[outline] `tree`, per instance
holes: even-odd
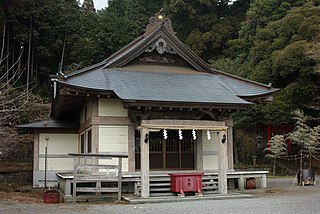
[[[269,147],[264,150],[266,153],[266,157],[268,158],[272,158],[273,160],[273,175],[277,174],[276,173],[276,159],[282,156],[283,155],[287,155],[287,143],[286,145],[285,139],[283,135],[275,135],[270,139],[268,143]]]
[[[246,14],[246,19],[243,23],[241,29],[239,33],[239,38],[229,41],[230,45],[230,50],[228,52],[232,58],[239,57],[243,60],[242,63],[246,61],[249,54],[250,50],[255,44],[255,37],[258,30],[266,27],[270,22],[278,20],[284,17],[291,8],[303,5],[305,3],[309,0],[256,0],[251,3],[249,8]]]
[[[97,39],[95,39],[101,48],[101,53],[103,53],[105,58],[110,55],[117,51],[126,45],[134,39],[142,34],[148,22],[149,17],[153,15],[160,10],[163,4],[163,1],[159,1],[153,0],[149,1],[137,0],[108,0],[108,8],[103,9],[100,11],[98,11],[97,18]]]
[[[81,11],[77,1],[75,0],[59,0],[55,1],[45,0],[41,1],[27,0],[17,0],[15,1],[8,1],[0,7],[1,12],[0,21],[2,24],[4,19],[7,23],[6,34],[6,40],[5,47],[6,53],[10,52],[10,60],[7,67],[11,67],[16,61],[20,54],[20,47],[23,46],[25,50],[22,55],[20,65],[27,64],[28,69],[24,70],[20,70],[23,76],[29,76],[31,81],[37,88],[37,92],[48,95],[49,93],[48,75],[56,73],[60,70],[61,57],[63,48],[66,40],[66,53],[69,53],[69,43],[74,35],[78,33],[80,19],[79,18]],[[64,58],[64,63],[69,63],[70,55],[66,54]],[[18,64],[11,70],[14,71],[18,69]],[[21,79],[26,81],[27,78]],[[25,85],[25,82],[20,83]]]
[[[303,165],[303,154],[305,154],[309,157],[309,161],[308,168],[311,169],[312,165],[312,156],[319,152],[320,150],[320,137],[319,139],[320,134],[319,129],[320,131],[320,126],[319,126],[312,128],[307,124],[307,122],[310,118],[310,117],[303,114],[305,113],[301,110],[295,110],[293,113],[294,117],[292,117],[296,120],[295,127],[294,131],[288,134],[288,138],[292,140],[292,141],[300,146],[300,169],[302,169]]]
[[[82,8],[85,12],[90,13],[95,13],[96,11],[94,5],[93,0],[84,0],[82,6]]]
[[[30,88],[27,87],[27,85],[21,85],[20,83],[23,76],[21,75],[23,72],[19,70],[15,70],[13,74],[10,75],[10,79],[7,79],[8,73],[12,73],[13,66],[8,70],[6,70],[6,60],[10,60],[6,56],[4,60],[0,60],[0,73],[3,74],[0,78],[0,129],[3,126],[14,126],[18,124],[35,120],[38,118],[44,118],[48,115],[49,109],[49,105],[45,104],[47,101],[38,96],[33,94]],[[25,69],[27,66],[20,66]],[[15,64],[19,63],[18,60]],[[17,59],[20,60],[20,58]]]
[[[247,14],[247,18],[240,32],[239,38],[229,42],[230,47],[227,52],[230,54],[230,58],[212,61],[213,66],[218,65],[220,69],[233,69],[233,73],[250,79],[268,84],[271,83],[275,87],[280,88],[279,92],[275,94],[274,102],[267,104],[263,104],[260,109],[263,123],[275,124],[288,123],[292,122],[292,118],[290,114],[295,108],[304,109],[308,114],[314,118],[320,118],[319,111],[316,111],[318,104],[320,76],[318,71],[319,69],[319,56],[318,52],[320,24],[320,9],[317,4],[312,1],[303,0],[297,1],[274,1],[256,0],[251,5]]]
[[[201,0],[182,0],[178,1],[172,0],[167,0],[165,4],[165,9],[173,21],[174,28],[177,32],[177,36],[191,48],[196,53],[206,60],[213,59],[218,59],[224,55],[224,50],[229,39],[237,38],[240,27],[240,23],[245,19],[245,14],[250,1],[239,0],[230,5],[228,0],[209,0],[205,1]]]
[[[310,113],[311,110],[313,117],[311,118],[315,123],[320,124],[320,73],[320,51],[319,53],[320,47],[320,32],[318,32],[314,39],[306,44],[305,54],[312,59],[314,63],[314,67],[315,83],[316,85],[314,91],[314,95],[312,101],[306,105],[306,107]]]

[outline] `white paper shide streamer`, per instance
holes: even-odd
[[[197,139],[196,132],[193,128],[192,132],[193,140],[196,140]]]
[[[210,130],[207,130],[207,139],[210,140],[211,140],[211,134]]]
[[[168,138],[167,131],[165,128],[163,131],[163,136],[165,140]]]
[[[182,140],[183,139],[182,130],[180,128],[178,132],[179,138],[179,140]]]

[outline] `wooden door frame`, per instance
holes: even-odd
[[[147,198],[150,196],[149,187],[150,189],[149,178],[150,174],[149,163],[149,143],[148,139],[149,135],[149,130],[156,129],[175,129],[188,130],[192,129],[197,130],[207,130],[218,131],[218,158],[219,194],[227,194],[227,173],[226,175],[227,169],[227,143],[228,139],[227,132],[228,128],[225,121],[213,121],[191,120],[141,120],[141,125],[136,128],[140,129],[141,163],[141,198]]]

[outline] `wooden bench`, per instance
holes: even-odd
[[[241,190],[244,190],[246,182],[245,182],[247,178],[259,178],[260,180],[260,188],[266,188],[267,186],[267,174],[270,172],[268,171],[235,171],[231,172],[227,172],[227,175],[228,179],[236,179],[238,184],[238,188]]]
[[[122,158],[126,158],[129,156],[127,154],[113,153],[101,153],[97,154],[89,153],[84,154],[82,153],[69,153],[69,155],[74,157],[74,165],[73,178],[72,182],[73,184],[72,197],[72,201],[75,202],[77,198],[77,193],[94,193],[98,194],[105,193],[118,192],[118,201],[121,201],[122,172]],[[117,187],[102,187],[101,182],[110,182],[117,183]],[[94,183],[94,186],[88,185],[79,186],[78,183]],[[117,159],[116,163],[109,163],[113,158]],[[71,191],[68,187],[68,192]]]

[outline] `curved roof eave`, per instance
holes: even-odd
[[[272,86],[270,84],[266,84],[262,83],[252,80],[231,74],[227,72],[222,71],[217,69],[212,68],[210,69],[218,74],[222,74],[221,75],[236,79],[242,81],[256,85],[262,87],[272,89]],[[277,90],[279,89],[274,88]]]
[[[67,86],[70,88],[78,90],[86,91],[90,92],[88,91],[99,93],[97,92],[104,93],[114,93],[114,91],[112,90],[105,89],[101,89],[86,87],[81,86],[77,85],[70,84],[64,81],[58,80],[56,82],[62,85]]]
[[[245,98],[257,98],[263,96],[269,96],[278,91],[280,90],[276,88],[272,88],[272,90],[264,93],[261,93],[253,95],[246,95],[248,96],[242,95],[237,95],[238,97]]]

